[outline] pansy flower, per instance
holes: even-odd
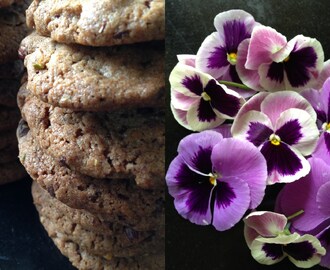
[[[286,257],[298,267],[306,268],[311,267],[319,263],[322,257],[326,252],[317,238],[311,235],[307,234],[301,236],[297,233],[291,233],[289,230],[288,218],[281,214],[265,211],[260,211],[249,214],[244,220],[245,225],[244,229],[244,233],[247,244],[251,251],[253,258],[262,264],[271,265],[281,261]]]
[[[312,107],[307,100],[302,97],[297,93],[292,91],[284,91],[273,93],[260,93],[251,98],[242,108],[234,121],[232,128],[232,133],[233,137],[244,139],[251,142],[259,148],[261,152],[267,160],[268,176],[268,184],[291,182],[297,180],[308,173],[310,169],[310,165],[304,157],[310,155],[315,148],[318,139],[319,133],[316,123],[316,115]]]
[[[330,163],[330,78],[325,81],[322,89],[320,90],[311,89],[303,91],[302,95],[310,102],[317,114],[318,125],[322,133],[319,141],[313,156],[321,158],[326,161]]]
[[[238,70],[241,78],[246,85],[257,84],[256,80],[259,76],[259,83],[261,87],[267,91],[276,91],[290,89],[298,91],[311,87],[317,84],[317,80],[323,68],[324,56],[323,50],[321,44],[315,39],[299,35],[288,42],[285,36],[279,33],[274,28],[263,26],[258,26],[253,29],[248,46],[247,53],[243,53],[246,57],[246,63],[241,59],[238,64],[239,66]],[[246,52],[246,43],[244,49]]]
[[[292,227],[299,232],[313,234],[319,238],[328,251],[324,258],[322,258],[321,265],[330,268],[330,197],[330,166],[320,159],[313,157],[309,159],[311,166],[311,171],[307,176],[296,182],[285,185],[279,194],[276,201],[276,210],[286,215],[290,215],[300,209],[304,209],[304,213],[292,220]]]
[[[206,38],[197,52],[196,63],[196,68],[211,75],[218,80],[232,81],[238,83],[242,83],[236,71],[236,64],[238,53],[238,47],[242,41],[250,37],[253,28],[260,23],[256,23],[252,15],[242,10],[231,10],[229,11],[223,12],[217,15],[214,20],[214,25],[217,31],[213,33]],[[244,95],[244,90],[239,93]]]
[[[200,225],[208,225],[212,224],[217,230],[221,231],[226,230],[234,226],[243,216],[247,209],[253,209],[257,207],[263,199],[266,185],[267,172],[265,159],[254,145],[248,142],[232,138],[224,138],[219,132],[213,131],[203,131],[203,132],[189,135],[182,139],[178,147],[178,155],[170,164],[166,177],[166,181],[170,195],[174,198],[175,207],[180,215],[193,223]]]
[[[183,126],[190,130],[199,131],[213,128],[220,125],[222,123],[227,119],[232,119],[235,117],[241,106],[246,101],[234,91],[227,88],[227,86],[220,84],[211,76],[198,70],[191,66],[183,64],[180,61],[174,68],[170,74],[171,94],[171,109],[176,120]]]

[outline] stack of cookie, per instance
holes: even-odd
[[[37,31],[25,38],[21,44],[20,54],[25,57],[24,61],[28,74],[26,83],[22,85],[18,95],[18,102],[23,118],[17,131],[21,161],[34,181],[32,192],[41,222],[62,253],[79,269],[164,269],[164,74],[163,70],[164,44],[160,40],[164,38],[164,1],[63,1],[46,0],[33,2],[27,12],[27,23]]]
[[[16,134],[16,130],[20,115],[16,100],[17,93],[20,86],[20,82],[24,67],[18,56],[17,52],[21,41],[27,34],[27,28],[25,22],[25,10],[28,4],[22,1],[6,0],[0,0],[0,184],[5,184],[23,178],[26,174],[17,157],[18,153]]]

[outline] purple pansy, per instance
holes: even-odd
[[[288,42],[285,36],[279,33],[274,28],[263,26],[256,26],[253,30],[249,41],[242,45],[242,54],[237,64],[238,66],[237,70],[240,77],[245,84],[249,86],[253,86],[258,89],[262,88],[267,91],[276,91],[290,89],[298,91],[311,87],[317,84],[317,80],[323,68],[324,56],[323,50],[321,44],[316,40],[302,35],[298,35]]]
[[[328,163],[330,162],[330,78],[325,81],[321,90],[310,89],[303,91],[302,95],[310,102],[317,114],[317,121],[318,125],[322,132],[321,136],[313,156],[318,157],[324,160]]]
[[[320,240],[322,244],[328,251],[321,261],[321,265],[330,268],[330,197],[330,166],[320,159],[313,157],[309,159],[311,166],[311,170],[308,175],[297,182],[288,184],[282,189],[278,196],[276,203],[276,210],[286,215],[290,215],[298,210],[303,209],[304,213],[296,218],[292,219],[292,228],[301,233],[308,233],[317,236]]]
[[[284,215],[272,212],[264,211],[259,211],[257,212],[253,212],[243,219],[245,224],[244,233],[247,244],[251,251],[253,258],[262,264],[271,265],[281,261],[286,257],[298,267],[306,268],[311,267],[321,262],[321,257],[325,254],[325,250],[321,245],[320,241],[314,236],[307,234],[301,236],[297,232],[291,233],[288,228],[288,220]]]
[[[236,63],[239,52],[238,51],[238,47],[242,41],[250,37],[253,29],[259,23],[256,23],[252,15],[242,10],[231,10],[229,11],[223,12],[217,15],[214,20],[214,25],[217,31],[213,33],[206,38],[197,52],[196,63],[196,68],[211,75],[218,80],[224,80],[242,83],[236,71]],[[240,89],[235,89],[241,94],[253,95],[253,93],[239,90]]]
[[[220,125],[222,123],[227,119],[232,119],[235,117],[241,106],[246,101],[234,91],[229,89],[224,85],[220,84],[211,76],[198,70],[191,66],[179,62],[172,71],[170,76],[171,92],[171,109],[176,120],[183,126],[190,130],[199,131],[213,128]]]
[[[179,214],[193,223],[201,225],[207,225],[212,224],[216,229],[221,231],[229,229],[237,223],[243,216],[247,209],[253,209],[259,205],[264,196],[267,174],[266,163],[264,158],[253,144],[233,138],[224,138],[219,132],[213,131],[202,131],[204,132],[190,135],[182,139],[178,147],[178,155],[170,164],[166,177],[167,184],[170,195],[174,197],[174,204]]]
[[[281,183],[287,183],[297,180],[308,173],[310,169],[309,162],[303,157],[310,155],[315,148],[318,139],[319,133],[316,123],[316,115],[312,107],[307,100],[302,97],[297,93],[292,91],[283,91],[274,93],[260,93],[251,98],[241,109],[234,121],[232,128],[232,133],[233,137],[244,139],[251,142],[259,148],[261,152],[267,160],[268,176],[268,184]]]

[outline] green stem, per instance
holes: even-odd
[[[289,220],[290,220],[302,214],[303,212],[304,214],[304,210],[301,210],[293,214],[286,218]]]
[[[219,82],[219,83],[229,86],[235,87],[246,90],[250,90],[252,89],[243,84],[233,82],[229,81],[225,81],[221,80],[217,82]]]

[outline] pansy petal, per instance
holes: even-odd
[[[253,229],[245,224],[244,229],[244,237],[247,244],[249,248],[250,250],[251,248],[252,242],[259,236],[260,236],[258,232],[257,232]]]
[[[190,96],[183,94],[179,92],[174,89],[171,89],[171,105],[177,109],[183,110],[185,111],[189,110],[190,107],[194,105],[192,104],[199,102],[200,98],[199,96]]]
[[[317,81],[317,84],[313,87],[316,89],[321,89],[324,83],[330,76],[330,60],[327,60],[324,64],[321,72]]]
[[[279,33],[274,29],[270,27],[262,26],[258,26],[254,28],[252,33],[251,38],[247,59],[245,66],[248,69],[257,70],[262,63],[268,63],[272,61],[272,55],[278,52],[286,46],[287,42],[286,37]]]
[[[287,74],[288,80],[291,86],[297,89],[312,87],[316,85],[316,81],[323,67],[324,55],[322,47],[319,41],[315,39],[309,38],[302,35],[298,35],[289,42],[290,43],[294,44],[294,48],[290,55],[288,60],[285,64],[285,70]]]
[[[242,107],[239,111],[236,117],[237,118],[239,118],[246,113],[253,110],[256,111],[260,111],[261,109],[261,104],[266,97],[267,96],[270,94],[266,92],[261,92],[251,97]]]
[[[286,256],[283,252],[282,249],[282,245],[278,244],[263,243],[263,242],[258,241],[257,237],[252,243],[250,248],[251,250],[251,254],[252,256],[258,263],[266,265],[271,265],[279,262],[283,260]]]
[[[196,68],[204,72],[209,74],[217,79],[225,73],[228,69],[230,64],[227,59],[227,51],[225,47],[224,41],[220,39],[219,33],[215,32],[210,35],[206,37],[202,44],[197,53],[196,58],[195,65],[196,63]]]
[[[318,205],[316,202],[317,191],[321,185],[330,180],[330,167],[320,159],[310,157],[309,162],[311,165],[311,172],[305,177],[296,182],[285,185],[278,197],[276,203],[276,209],[280,209],[284,215],[289,216],[303,209],[304,213],[295,218],[291,221],[293,225],[297,230],[304,231],[311,231],[328,218],[328,216],[319,211]]]
[[[171,89],[173,89],[177,92],[181,93],[188,96],[194,97],[199,96],[202,94],[204,87],[209,81],[214,79],[213,77],[194,68],[188,65],[179,62],[173,69],[171,73],[169,78]]]
[[[178,148],[178,152],[185,162],[190,168],[206,175],[213,172],[213,167],[211,159],[211,155],[213,147],[219,142],[223,139],[222,135],[214,131],[203,131],[203,132],[191,134],[182,139],[179,144]]]
[[[243,84],[256,91],[264,90],[263,89],[258,81],[260,81],[260,77],[257,70],[252,70],[245,68],[246,59],[247,59],[248,50],[250,39],[245,39],[247,40],[242,41],[238,48],[237,58],[236,69],[237,73]],[[245,91],[247,90],[242,90]]]
[[[307,100],[297,93],[292,91],[283,91],[279,92],[273,93],[269,95],[262,101],[261,105],[261,111],[267,115],[272,122],[275,127],[277,119],[281,116],[279,115],[286,110],[293,108],[304,110],[311,115],[312,119],[316,122],[316,114],[312,106]]]
[[[257,207],[261,202],[264,196],[265,192],[267,173],[266,161],[257,148],[251,143],[234,138],[222,139],[214,148],[213,147],[211,158],[215,171],[220,173],[223,178],[232,177],[240,179],[247,183],[249,185],[251,201],[248,207],[252,209]],[[238,155],[241,158],[237,158]]]
[[[177,57],[178,61],[186,65],[193,67],[195,67],[196,55],[184,54],[179,54],[181,55],[177,55]]]
[[[284,67],[283,63],[280,63],[273,62],[269,63],[264,63],[260,65],[258,69],[258,73],[260,78],[259,82],[262,88],[270,92],[283,91],[281,90],[289,89],[289,88],[285,86],[288,85],[287,75],[284,71]]]
[[[323,97],[321,97],[321,91],[313,89],[309,89],[301,92],[301,95],[311,104],[315,111],[316,112],[318,121],[321,121],[319,122],[320,128],[327,120],[327,116],[328,106],[325,105],[325,101]],[[328,99],[329,97],[329,91],[328,93]]]
[[[322,245],[327,251],[326,253],[321,259],[320,265],[327,268],[330,268],[330,231],[330,226],[328,226],[321,234],[320,236],[317,236],[320,241]]]
[[[230,138],[232,137],[231,130],[231,126],[233,125],[229,124],[223,124],[213,129],[211,130],[213,130],[220,133],[223,137],[224,138]]]
[[[285,111],[281,114],[276,123],[276,133],[281,139],[285,143],[292,146],[299,151],[302,155],[306,156],[311,154],[314,150],[316,146],[319,136],[319,132],[315,122],[312,118],[306,111],[299,109],[292,108]]]
[[[316,148],[313,154],[311,155],[314,157],[322,159],[324,161],[329,164],[330,162],[330,133],[326,132],[323,132],[320,137],[317,144]]]
[[[266,115],[261,112],[255,111],[250,111],[235,119],[231,130],[233,137],[243,139],[253,143],[254,145],[259,146],[266,141],[273,132],[271,123],[269,119]]]
[[[330,121],[330,119],[328,119],[330,116],[330,78],[328,79],[327,79],[323,85],[321,93],[321,99],[324,103],[324,111],[326,112],[327,116],[327,118],[325,122],[328,121],[326,122]]]
[[[170,195],[174,197],[174,203],[176,209],[180,215],[194,223],[202,225],[206,225],[207,221],[209,224],[211,220],[210,202],[212,186],[209,182],[207,177],[192,171],[185,162],[181,156],[177,156],[170,164],[166,177],[166,181]]]
[[[298,267],[309,268],[320,263],[322,255],[325,255],[326,251],[321,245],[320,241],[315,237],[307,234],[302,236],[298,239],[287,245],[283,246],[283,250],[288,256],[290,261]]]
[[[204,91],[208,94],[210,98],[210,102],[213,108],[215,109],[225,117],[233,118],[238,112],[240,108],[245,101],[245,100],[234,91],[229,89],[224,84],[219,84],[214,80],[210,80],[206,86]]]
[[[283,231],[287,223],[287,219],[284,215],[272,212],[266,211],[255,211],[257,212],[253,212],[243,219],[246,226],[250,227],[255,230],[258,234],[264,237],[274,237],[278,235],[279,233]]]
[[[324,53],[320,42],[315,39],[303,36],[304,35],[298,35],[288,42],[291,43],[295,46],[292,52],[291,52],[288,60],[285,64],[285,69],[291,86],[297,89],[312,87],[316,85],[318,77],[322,70],[324,62]]]
[[[295,149],[281,142],[279,145],[274,145],[269,141],[262,146],[261,151],[265,158],[267,162],[268,175],[269,175],[267,182],[270,185],[277,183],[289,183],[295,181],[308,174],[310,170],[310,166],[307,160]]]
[[[171,103],[171,110],[175,119],[179,124],[188,129],[192,129],[191,128],[188,124],[187,119],[187,111],[182,110],[174,108]]]
[[[201,101],[195,105],[197,106],[191,106],[191,107],[187,112],[187,122],[191,130],[196,131],[200,131],[204,130],[211,129],[218,126],[223,123],[226,119],[220,116],[220,114],[217,114],[209,102],[203,100],[199,100]]]
[[[300,238],[301,236],[297,233],[293,233],[288,235],[286,234],[280,234],[276,237],[260,237],[255,240],[257,240],[264,243],[275,244],[287,245],[287,244],[291,243],[296,240]]]
[[[237,64],[235,65],[231,65],[227,71],[219,78],[219,81],[230,81],[242,84],[242,82],[237,72]],[[244,98],[247,98],[252,96],[257,93],[256,92],[255,90],[251,90],[243,89],[236,87],[234,87],[230,86],[230,89],[234,91]]]
[[[260,24],[256,23],[252,15],[242,10],[231,10],[220,13],[216,16],[214,20],[214,25],[218,32],[221,40],[224,40],[227,48],[229,49],[229,52],[233,52],[230,50],[236,50],[241,41],[245,39],[250,37],[253,27],[254,27]]]
[[[316,200],[317,203],[320,211],[325,215],[327,215],[329,218],[330,220],[330,206],[329,208],[330,202],[330,181],[325,183],[319,188],[319,189],[317,193]]]
[[[229,229],[241,220],[244,214],[248,208],[250,203],[250,190],[248,184],[244,181],[234,177],[222,178],[218,181],[217,185],[214,189],[214,201],[213,220],[212,224],[217,230],[222,231]]]

